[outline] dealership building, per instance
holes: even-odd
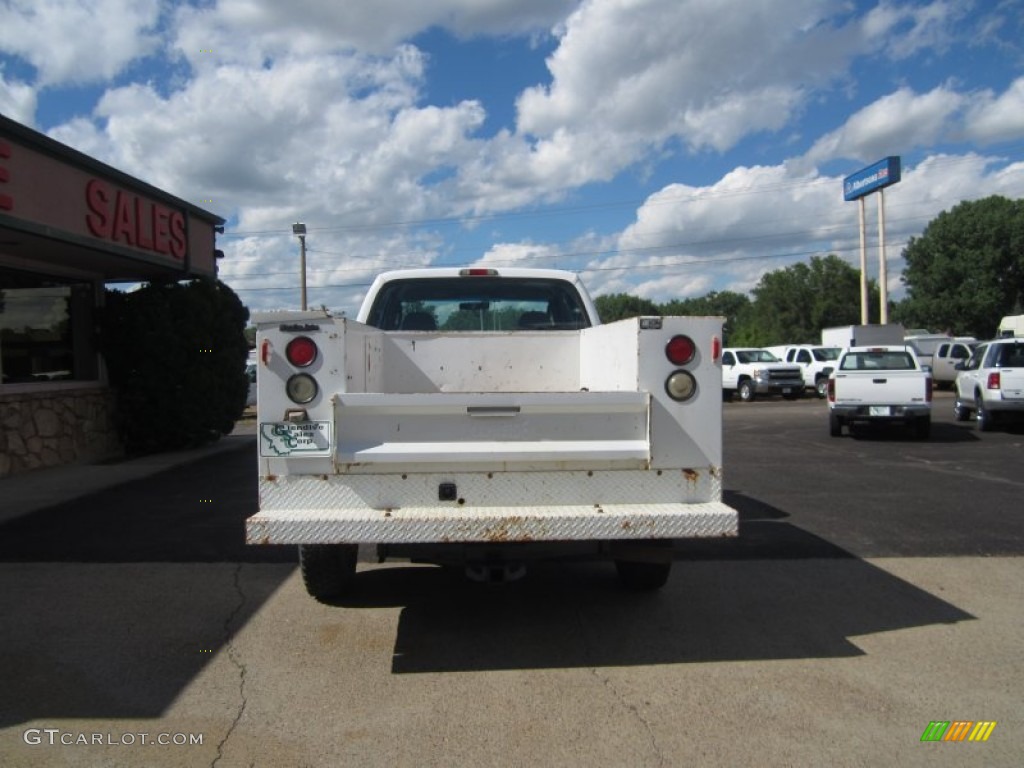
[[[175,280],[216,275],[215,232],[222,229],[223,219],[0,115],[0,477],[39,468],[116,456],[121,450],[114,427],[115,405],[98,349],[97,326],[107,284]]]

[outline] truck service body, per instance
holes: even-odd
[[[594,305],[575,274],[550,270],[431,269],[390,272],[375,279],[355,320],[319,312],[257,313],[259,468],[260,511],[246,522],[249,544],[297,544],[307,590],[321,600],[351,588],[357,545],[377,545],[381,557],[411,547],[466,561],[516,562],[524,556],[523,545],[539,542],[585,543],[613,558],[627,587],[655,588],[667,579],[674,538],[737,535],[737,512],[721,502],[721,318],[647,317],[600,325]]]

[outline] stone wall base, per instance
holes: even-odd
[[[113,392],[105,387],[32,393],[0,394],[0,477],[46,467],[78,462],[102,460],[123,454],[123,449],[117,437],[114,421],[115,404]]]

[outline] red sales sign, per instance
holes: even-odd
[[[103,181],[94,178],[87,183],[85,192],[89,212],[86,217],[87,228],[96,237],[160,254],[169,255],[178,260],[184,259],[187,243],[184,214],[138,195],[113,188]]]

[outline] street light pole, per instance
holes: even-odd
[[[292,226],[293,234],[298,236],[300,243],[300,266],[301,288],[301,308],[304,312],[307,308],[306,271],[306,245],[305,241],[306,229],[305,223],[297,222]]]

